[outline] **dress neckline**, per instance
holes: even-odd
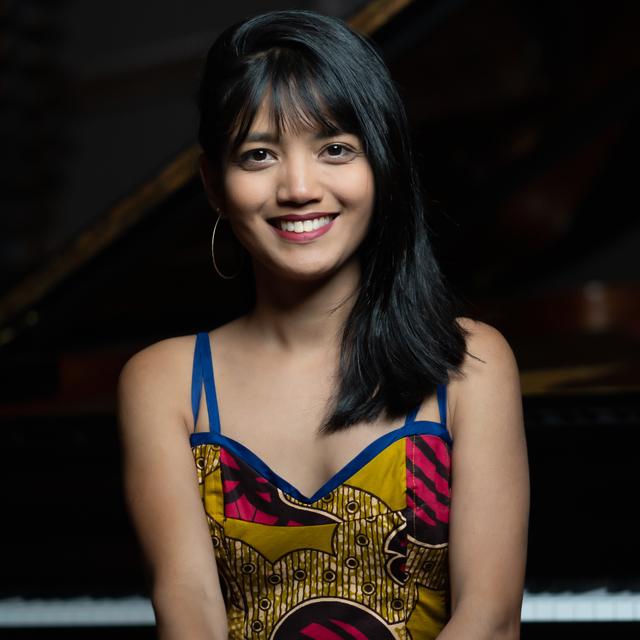
[[[366,446],[316,490],[310,497],[306,495],[292,484],[277,473],[259,456],[248,447],[237,440],[219,433],[209,432],[195,432],[190,435],[190,443],[192,447],[207,444],[218,445],[226,449],[239,458],[255,472],[270,482],[289,496],[307,504],[311,504],[327,496],[335,489],[340,486],[375,459],[392,444],[401,439],[413,435],[431,435],[441,439],[451,448],[452,442],[446,427],[441,423],[430,421],[421,421],[417,420],[379,436]]]
[[[276,472],[247,446],[236,440],[223,434],[221,428],[215,382],[215,378],[209,333],[199,332],[196,337],[193,365],[191,398],[195,425],[196,426],[203,384],[205,391],[205,398],[209,420],[209,430],[190,433],[190,442],[192,446],[203,444],[217,444],[223,446],[236,455],[257,473],[263,476],[274,485],[292,497],[306,503],[312,503],[324,497],[368,464],[389,446],[401,438],[410,435],[434,435],[444,441],[448,446],[452,446],[452,440],[446,426],[446,385],[437,384],[437,397],[441,422],[416,420],[419,406],[409,412],[403,425],[374,439],[322,485],[312,496],[308,497]]]

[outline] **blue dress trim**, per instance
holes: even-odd
[[[190,438],[191,446],[207,444],[214,444],[222,446],[244,462],[263,477],[290,496],[307,504],[313,503],[325,496],[341,485],[370,462],[393,443],[402,438],[413,435],[435,435],[451,445],[451,439],[445,427],[441,423],[426,421],[415,421],[387,433],[374,440],[319,488],[312,496],[308,497],[274,471],[258,456],[250,449],[236,440],[218,433],[198,432],[191,434]]]
[[[439,410],[440,420],[441,424],[446,428],[447,420],[447,388],[445,384],[437,384],[437,397]]]

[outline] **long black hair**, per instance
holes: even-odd
[[[375,176],[375,202],[370,228],[359,250],[361,281],[357,296],[343,329],[338,384],[331,413],[322,428],[329,433],[363,421],[374,421],[384,409],[389,417],[401,417],[434,392],[436,383],[446,383],[453,372],[459,373],[466,347],[465,332],[456,320],[458,306],[445,283],[431,248],[423,199],[412,152],[405,109],[386,67],[374,44],[338,19],[304,10],[284,10],[261,14],[230,27],[219,36],[210,49],[202,75],[198,98],[200,113],[199,141],[214,173],[221,177],[224,159],[242,144],[264,97],[269,92],[271,115],[277,129],[311,123],[329,133],[340,130],[359,136]]]

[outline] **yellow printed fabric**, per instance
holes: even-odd
[[[254,457],[247,455],[222,435],[207,443],[192,444],[201,495],[215,551],[228,617],[230,639],[291,639],[340,640],[430,639],[436,637],[449,618],[447,541],[450,493],[450,448],[445,440],[431,433],[404,435],[366,456],[364,462],[347,469],[342,482],[331,482],[321,494],[308,500]]]

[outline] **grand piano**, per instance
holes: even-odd
[[[326,12],[339,12],[381,46],[407,105],[430,208],[430,224],[445,273],[472,315],[499,328],[513,346],[521,371],[532,490],[530,534],[522,638],[637,638],[640,628],[640,565],[638,517],[638,452],[640,445],[640,226],[635,212],[640,56],[636,43],[639,12],[635,2],[595,4],[443,0],[438,1],[376,0],[325,5]],[[123,503],[115,422],[115,384],[122,365],[134,352],[162,338],[206,330],[225,322],[247,306],[248,275],[229,283],[217,278],[210,264],[209,243],[213,219],[196,175],[197,148],[189,138],[163,161],[149,162],[143,180],[99,201],[99,210],[55,247],[18,264],[5,255],[0,304],[0,421],[2,428],[0,491],[3,504],[0,638],[154,638],[145,570]],[[71,94],[87,107],[129,91],[137,101],[158,99],[166,84],[185,90],[196,74],[200,58],[186,56],[100,83],[78,82]],[[7,235],[0,246],[15,249],[31,237],[15,209],[2,206]],[[0,196],[5,205],[18,197],[13,193]]]

